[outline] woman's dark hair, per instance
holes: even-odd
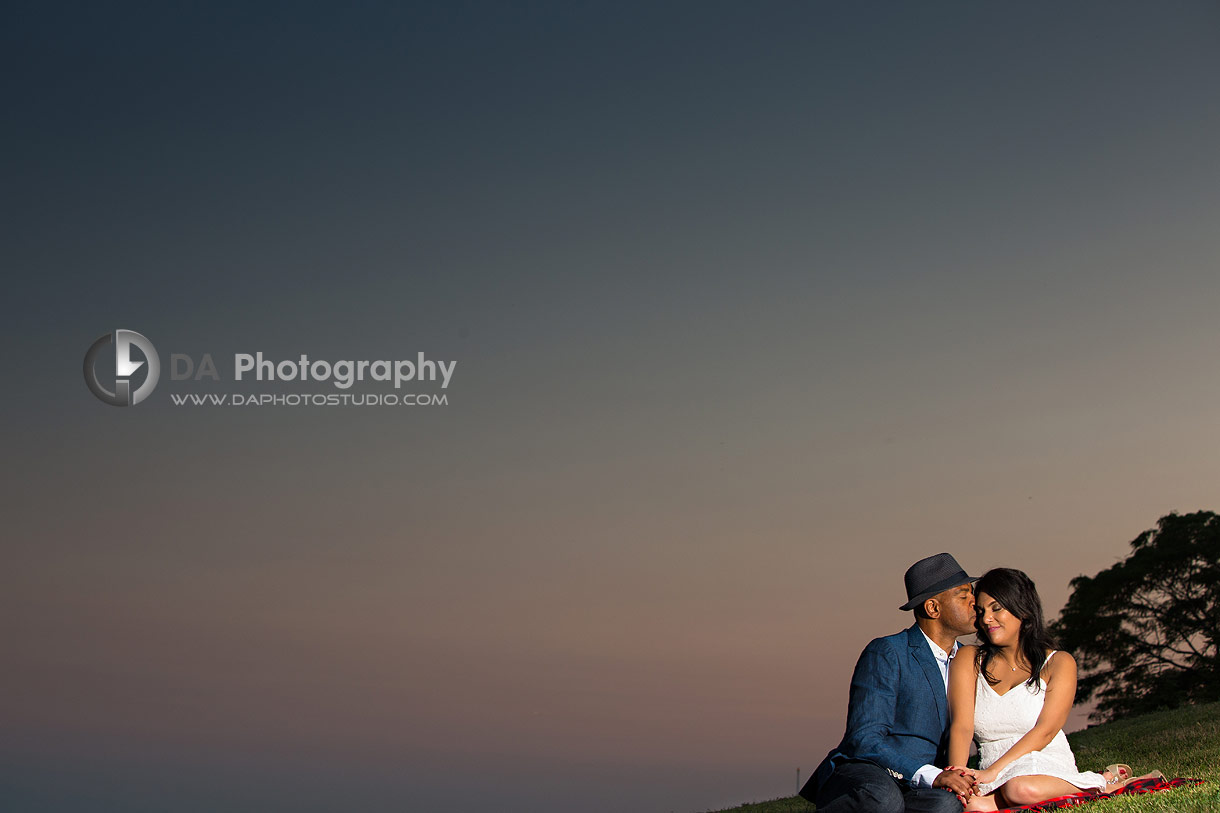
[[[1056,648],[1056,644],[1046,627],[1042,604],[1033,581],[1022,571],[1009,568],[996,568],[985,573],[976,583],[975,596],[986,593],[1021,622],[1017,647],[1019,652],[1029,664],[1032,674],[1027,683],[1036,691],[1040,689],[1039,680],[1041,669],[1048,652]],[[981,622],[983,615],[980,605],[976,619],[981,644],[976,655],[976,664],[988,683],[993,685],[1000,682],[988,672],[988,665],[1001,649],[992,643],[983,632]]]

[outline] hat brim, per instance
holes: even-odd
[[[913,610],[927,600],[944,591],[963,584],[969,584],[978,581],[980,577],[971,577],[962,572],[938,583],[924,592],[908,600],[906,604],[898,608],[904,611]]]

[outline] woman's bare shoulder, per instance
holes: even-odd
[[[1069,664],[1074,667],[1076,665],[1076,661],[1071,653],[1063,650],[1057,650],[1052,653],[1050,660],[1051,664]]]
[[[976,654],[979,648],[973,645],[964,645],[959,647],[950,664],[950,668],[958,671],[968,669],[975,670]]]
[[[1054,652],[1049,655],[1049,659],[1045,667],[1045,672],[1048,676],[1076,674],[1077,666],[1075,659],[1069,652],[1060,650]]]

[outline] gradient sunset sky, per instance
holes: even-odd
[[[5,583],[6,653],[0,707],[0,791],[13,811],[371,811],[692,812],[790,794],[842,734],[850,669],[867,640],[908,626],[901,574],[914,559],[950,550],[973,575],[997,565],[1027,569],[1054,617],[1074,576],[1108,567],[1165,512],[1220,508],[1220,9],[1214,3],[1103,3],[7,3],[0,13],[6,290]],[[162,382],[148,402],[120,410],[93,399],[80,374],[89,344],[117,327],[140,331],[167,355],[211,353],[227,378],[235,352],[278,358],[457,360],[446,406],[403,408],[173,407],[171,392],[255,392],[250,384]]]

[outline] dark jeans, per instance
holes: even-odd
[[[905,780],[896,780],[882,768],[872,763],[850,762],[838,766],[822,786],[816,797],[817,813],[962,813],[963,807],[956,795],[943,788],[914,788]]]

